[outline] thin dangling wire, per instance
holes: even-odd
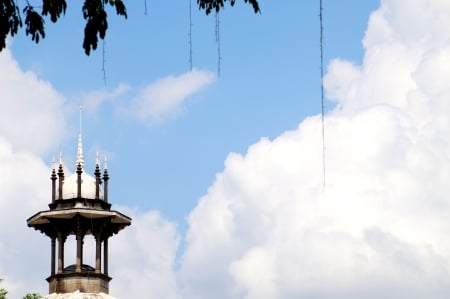
[[[106,68],[105,47],[105,36],[102,40],[102,69],[104,85],[106,86],[107,85],[106,72]],[[102,8],[104,11],[104,7],[105,1],[102,1]]]
[[[324,97],[324,85],[323,80],[324,74],[323,51],[323,42],[324,38],[323,29],[323,5],[322,0],[320,0],[320,11],[319,15],[320,23],[320,65],[321,87],[321,112],[322,134],[322,149],[323,183],[323,187],[325,190],[326,180],[326,171],[325,138],[325,127],[324,116],[325,112]]]
[[[144,0],[144,15],[148,15],[147,4],[147,0]]]
[[[193,61],[192,44],[192,25],[193,27],[192,20],[192,0],[189,0],[189,57],[190,71],[192,71],[193,67]]]
[[[215,36],[217,47],[217,52],[218,58],[217,67],[218,77],[220,77],[221,67],[221,52],[220,33],[220,20],[219,13],[220,12],[216,11],[215,26]]]
[[[102,43],[102,69],[104,85],[107,86],[106,66],[106,60],[105,56],[106,52],[105,47],[105,41],[103,38]]]

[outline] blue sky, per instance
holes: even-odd
[[[193,64],[196,69],[212,72],[216,77],[213,83],[193,95],[184,103],[179,114],[156,122],[142,123],[115,115],[111,103],[106,103],[93,113],[85,112],[83,116],[83,132],[88,159],[93,160],[98,149],[113,153],[110,160],[113,193],[116,202],[144,209],[157,209],[183,225],[185,217],[214,180],[215,174],[223,169],[223,161],[230,152],[246,153],[247,147],[263,137],[273,138],[285,130],[295,128],[304,117],[320,112],[319,8],[317,1],[287,1],[281,5],[264,0],[261,4],[261,14],[254,14],[250,6],[238,3],[234,9],[227,6],[220,15],[221,63],[221,75],[217,79],[217,47],[215,41],[215,15],[205,16],[193,2],[192,23]],[[57,25],[47,21],[47,36],[37,47],[23,34],[12,40],[12,52],[22,68],[34,70],[43,80],[48,80],[56,90],[65,96],[67,106],[75,107],[86,100],[84,94],[95,91],[112,91],[120,84],[126,84],[136,89],[167,76],[180,75],[189,71],[189,1],[181,4],[176,1],[148,1],[148,14],[144,16],[144,1],[127,2],[129,16],[127,20],[109,13],[109,27],[105,44],[105,51],[107,86],[103,80],[101,47],[87,58],[81,48],[83,29],[80,8],[70,3],[66,15]],[[324,10],[325,42],[325,64],[331,58],[340,57],[359,62],[363,54],[361,42],[366,27],[368,15],[377,6],[377,1],[327,1]],[[68,164],[73,159],[78,131],[78,112],[66,113],[68,130],[61,145]],[[52,155],[58,156],[59,146],[45,156],[50,164]],[[115,101],[127,102],[128,94]]]
[[[448,80],[450,73],[450,3],[446,0],[324,1],[324,22],[326,182],[323,187],[320,85],[319,1],[260,1],[261,14],[255,15],[250,6],[238,1],[235,8],[226,7],[220,14],[221,74],[217,75],[217,46],[215,42],[215,18],[198,11],[193,3],[193,71],[189,64],[189,1],[147,1],[148,15],[144,14],[144,1],[128,1],[128,20],[109,14],[110,25],[105,44],[106,85],[102,74],[102,47],[86,58],[81,46],[83,29],[80,8],[69,3],[67,14],[57,25],[47,23],[47,37],[36,46],[23,33],[9,40],[9,46],[0,55],[0,102],[4,108],[0,113],[0,277],[14,299],[32,290],[45,294],[49,263],[49,240],[24,225],[25,218],[46,208],[50,198],[50,170],[52,158],[62,151],[67,168],[73,171],[79,127],[79,104],[83,105],[82,122],[86,171],[93,172],[96,151],[109,157],[110,198],[115,207],[133,218],[133,225],[110,240],[111,295],[123,298],[164,298],[177,299],[368,298],[448,298],[450,258],[448,183],[450,179],[450,113]],[[88,239],[86,261],[92,256],[93,243]]]

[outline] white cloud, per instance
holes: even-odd
[[[63,98],[59,93],[54,90],[50,83],[39,79],[34,73],[29,71],[25,72],[21,70],[17,63],[13,58],[9,49],[7,48],[0,53],[0,64],[1,68],[0,77],[0,90],[2,90],[2,95],[0,99],[0,135],[10,140],[14,147],[23,150],[31,151],[40,155],[47,150],[55,148],[62,136],[65,126],[64,116],[62,112]]]
[[[111,103],[115,110],[115,112],[142,122],[151,124],[161,122],[177,116],[182,112],[184,103],[191,97],[215,81],[215,75],[208,71],[193,69],[192,71],[176,76],[168,76],[157,80],[142,87],[131,86],[124,83],[119,84],[116,88],[109,90],[105,89],[88,91],[81,94],[83,109],[90,113],[96,113],[101,106],[106,103]],[[70,111],[74,111],[78,108],[78,104],[72,106]]]
[[[113,101],[118,98],[122,96],[132,89],[129,85],[122,83],[115,88],[111,91],[105,90],[98,90],[87,92],[82,95],[83,101],[83,109],[89,111],[87,112],[95,113],[102,104],[109,101]]]
[[[145,298],[164,298],[171,299],[178,298],[177,282],[174,270],[175,266],[176,252],[178,248],[180,237],[174,224],[164,219],[158,212],[154,211],[144,213],[132,211],[125,207],[117,207],[117,209],[133,218],[132,226],[112,238],[110,244],[111,252],[110,256],[113,263],[111,263],[111,274],[114,278],[111,284],[111,288],[110,293],[119,298],[141,298],[145,293]]]
[[[42,256],[42,252],[47,252],[48,244],[44,242],[40,234],[27,227],[25,220],[32,215],[46,206],[50,195],[49,182],[49,167],[43,163],[41,159],[27,152],[14,152],[10,143],[4,139],[0,138],[0,238],[0,278],[5,278],[0,287],[7,288],[12,298],[21,298],[26,292],[41,291],[46,289],[42,279],[46,276],[45,270],[49,269],[49,265]],[[43,278],[36,281],[36,276]]]
[[[208,71],[193,69],[192,71],[178,76],[171,76],[160,79],[155,82],[148,85],[140,90],[137,95],[132,101],[131,106],[130,113],[136,117],[141,121],[150,123],[157,122],[180,113],[183,103],[192,95],[212,83],[215,79],[214,74]]]
[[[382,7],[372,14],[364,41],[366,53],[361,66],[340,59],[332,62],[325,80],[328,95],[339,104],[326,118],[326,190],[322,191],[321,117],[312,117],[303,121],[297,130],[285,133],[272,141],[265,139],[250,147],[246,155],[230,154],[225,163],[225,168],[190,215],[186,249],[182,258],[180,276],[184,284],[183,298],[446,298],[450,290],[450,256],[448,183],[450,179],[450,90],[447,83],[450,70],[450,33],[445,25],[450,19],[449,1],[406,0],[382,1]]]
[[[32,72],[22,71],[7,48],[0,53],[0,87],[2,91],[0,115],[0,251],[0,278],[5,279],[0,286],[7,288],[12,298],[21,298],[26,292],[41,291],[46,288],[41,279],[36,281],[35,276],[45,278],[45,270],[49,268],[49,264],[44,262],[42,255],[48,248],[48,244],[44,243],[40,235],[27,227],[25,220],[30,216],[46,206],[50,193],[48,177],[50,173],[49,166],[44,163],[41,156],[60,142],[66,126],[62,109],[63,97],[47,82],[40,79]]]

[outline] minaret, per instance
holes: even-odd
[[[102,182],[100,167],[100,162],[97,155],[94,177],[87,174],[84,170],[84,160],[83,156],[81,131],[78,137],[78,148],[76,164],[76,172],[66,177],[62,157],[60,159],[58,169],[54,163],[51,171],[52,195],[48,210],[39,212],[28,219],[27,224],[49,237],[51,241],[51,247],[50,276],[46,279],[49,283],[49,293],[71,293],[77,291],[84,293],[109,293],[109,283],[111,278],[108,274],[108,239],[118,232],[131,224],[131,218],[117,211],[111,210],[111,205],[108,201],[108,184],[109,176],[105,165],[103,178],[104,190],[101,186]],[[83,263],[83,247],[84,237],[91,234],[95,238],[96,250],[95,265],[88,265]],[[69,236],[76,236],[76,264],[65,266],[65,242]]]

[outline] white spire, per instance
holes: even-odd
[[[96,155],[96,165],[99,165],[100,167],[100,162],[99,153],[97,150]]]
[[[82,121],[81,123],[82,117],[81,118],[82,110],[82,105],[80,105],[80,121],[79,119],[80,125],[80,129],[78,139],[78,144],[76,165],[75,165],[77,168],[79,163],[80,164],[82,169],[84,168],[84,159],[83,154],[82,135],[81,133],[82,129]]]
[[[63,158],[62,151],[60,151],[59,158],[59,164],[62,165],[63,165]]]
[[[104,160],[104,169],[107,170],[107,158],[105,155]]]
[[[77,168],[79,163],[80,164],[82,169],[83,167],[84,169],[84,163],[83,150],[82,139],[81,132],[78,137],[78,144],[77,155],[76,166]]]

